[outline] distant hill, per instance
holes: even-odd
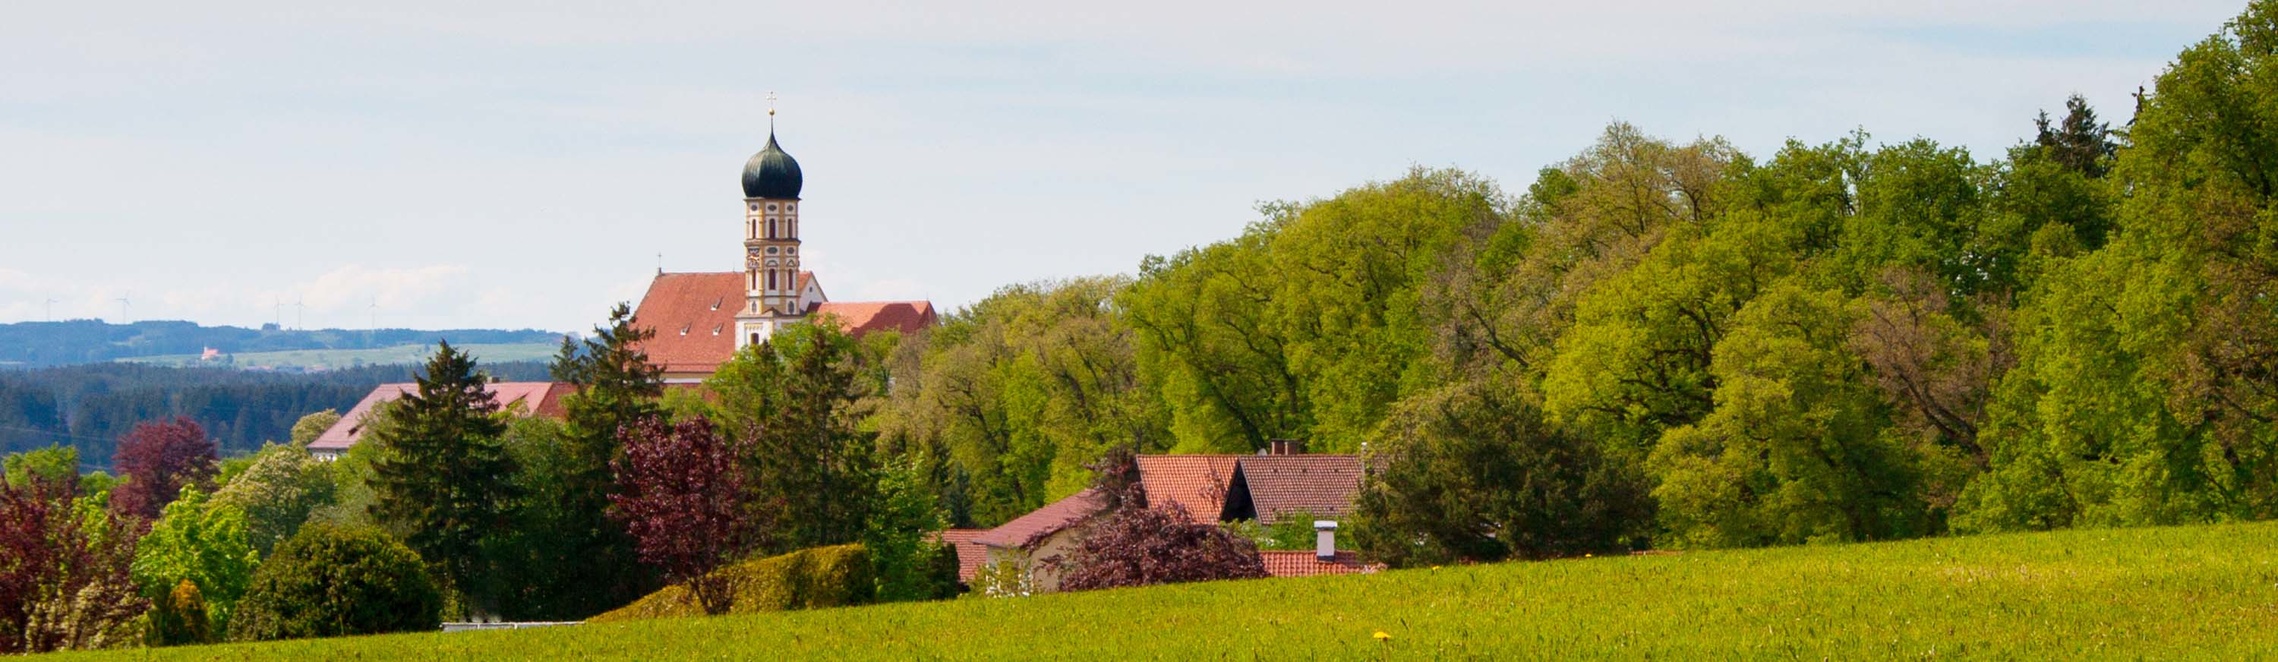
[[[317,350],[364,350],[427,345],[446,339],[456,345],[557,345],[564,334],[533,329],[513,330],[473,329],[431,330],[395,329],[355,330],[334,329],[288,330],[269,325],[259,329],[227,326],[203,326],[187,321],[145,321],[128,324],[112,324],[98,320],[73,320],[0,324],[0,368],[38,368],[184,355],[195,357],[210,348],[229,355]]]
[[[0,453],[18,452],[55,444],[77,447],[85,469],[107,468],[117,439],[136,424],[183,415],[201,424],[226,456],[249,452],[266,442],[288,440],[291,427],[301,416],[327,409],[344,412],[380,383],[412,381],[418,365],[377,365],[310,373],[165,367],[130,363],[105,364],[0,371]],[[482,362],[479,369],[502,381],[542,381],[549,378],[545,362]]]

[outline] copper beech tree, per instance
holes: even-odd
[[[112,464],[126,481],[111,492],[110,505],[113,512],[147,521],[156,519],[165,505],[173,501],[182,487],[192,484],[209,491],[217,469],[217,449],[201,426],[187,418],[179,417],[172,420],[139,424],[121,438]]]
[[[1184,508],[1172,503],[1166,508],[1149,508],[1130,453],[1114,452],[1094,466],[1099,478],[1095,489],[1110,510],[1091,525],[1070,556],[1048,560],[1065,568],[1059,588],[1075,591],[1214,580],[1260,578],[1268,576],[1255,543],[1212,522],[1196,522]]]
[[[750,528],[746,511],[739,499],[743,493],[743,474],[738,464],[738,441],[717,433],[709,421],[698,417],[673,424],[656,415],[630,423],[622,432],[623,454],[612,462],[619,490],[610,496],[609,516],[625,524],[640,559],[663,570],[669,581],[685,586],[708,613],[723,613],[733,599],[726,579],[712,576],[711,571],[745,546]]]

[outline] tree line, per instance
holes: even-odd
[[[1425,169],[1321,199],[1268,204],[1240,237],[1144,261],[1137,275],[1011,286],[896,347],[878,426],[883,447],[933,460],[928,478],[960,525],[994,525],[1089,484],[1087,463],[1111,447],[1150,452],[1251,452],[1280,437],[1375,458],[1355,534],[1374,556],[1400,564],[1547,556],[1622,549],[1738,547],[2040,529],[2266,519],[2278,513],[2278,354],[2268,213],[2278,192],[2278,116],[2255,100],[2271,93],[2278,5],[2257,1],[2221,32],[2185,50],[2117,125],[2074,96],[2055,117],[2019,118],[2027,137],[1992,160],[1924,138],[1884,144],[1863,133],[1753,156],[1718,138],[1671,142],[1617,122],[1584,152],[1542,171],[1519,192],[1460,169]]]
[[[219,445],[224,456],[255,452],[266,442],[284,440],[300,416],[327,409],[346,411],[379,384],[411,381],[417,365],[389,365],[300,374],[106,363],[15,371],[0,370],[0,452],[20,452],[57,444],[75,447],[88,469],[107,469],[117,441],[138,423],[178,416],[196,421]],[[505,363],[486,366],[487,373],[506,381],[542,381],[547,378],[544,363]]]

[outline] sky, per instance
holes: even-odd
[[[1521,192],[1537,170],[1575,156],[1615,120],[1676,141],[1716,135],[1761,158],[1791,139],[1820,144],[1863,129],[1878,143],[1930,138],[1990,160],[2031,133],[2033,116],[2077,92],[2116,122],[2177,52],[2219,30],[2244,0],[1830,2],[1826,0],[1521,2],[761,2],[116,2],[14,2],[0,8],[0,321],[177,319],[242,326],[590,329],[615,302],[636,302],[657,271],[740,271],[741,164],[766,143],[771,91],[780,142],[803,166],[802,250],[832,300],[928,299],[952,311],[1009,284],[1135,271],[1141,259],[1237,236],[1263,201],[1316,199],[1421,166],[1466,168]]]

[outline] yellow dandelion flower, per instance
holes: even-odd
[[[1376,631],[1373,636],[1376,640],[1383,641],[1389,641],[1392,637],[1388,633],[1381,631]]]

